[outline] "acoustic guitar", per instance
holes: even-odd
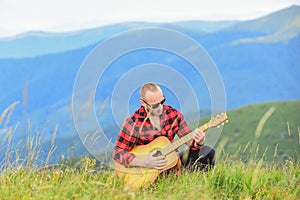
[[[167,161],[167,163],[164,168],[160,170],[141,167],[126,167],[116,162],[115,163],[115,169],[119,177],[124,180],[126,186],[131,187],[129,188],[135,189],[143,187],[147,187],[147,186],[155,181],[159,174],[163,172],[176,166],[179,160],[179,156],[175,150],[179,148],[182,145],[192,140],[192,133],[190,133],[171,143],[167,137],[161,136],[157,138],[148,144],[146,145],[138,145],[133,148],[130,152],[141,158],[154,151],[157,151],[154,156],[158,156],[163,155]],[[225,112],[213,118],[207,123],[199,127],[203,132],[209,128],[219,126],[229,120]]]

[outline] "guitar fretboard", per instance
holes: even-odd
[[[192,132],[188,134],[175,141],[164,148],[160,150],[163,155],[167,155],[173,151],[177,149],[182,145],[190,141],[191,139],[192,141]],[[203,125],[198,128],[203,131],[207,130],[210,126],[209,123],[207,123]]]

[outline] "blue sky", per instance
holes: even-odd
[[[240,20],[253,19],[283,8],[293,5],[300,5],[300,0],[223,0],[186,0],[182,1],[174,0],[97,0],[28,0],[24,1],[14,0],[0,0],[0,36],[8,36],[31,30],[58,31],[68,31],[80,29],[127,21],[150,21],[155,22],[189,20]]]

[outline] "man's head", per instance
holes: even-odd
[[[161,89],[157,84],[153,83],[150,82],[143,85],[140,91],[140,95],[141,99],[140,102],[145,108],[146,112],[151,114],[152,115],[158,116],[162,114],[163,106],[165,99],[163,95],[163,93]]]

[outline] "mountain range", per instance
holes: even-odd
[[[264,102],[294,100],[300,99],[300,65],[298,60],[300,44],[300,6],[293,6],[259,18],[246,21],[189,21],[169,23],[158,23],[132,22],[117,24],[73,32],[63,33],[31,32],[8,38],[0,38],[0,110],[2,111],[15,101],[20,102],[15,108],[8,125],[0,125],[0,129],[4,129],[18,121],[27,124],[27,119],[31,121],[33,127],[40,127],[47,124],[45,131],[45,139],[50,141],[55,124],[59,125],[57,138],[72,138],[77,137],[73,125],[70,106],[74,84],[78,71],[88,55],[102,42],[116,34],[139,28],[154,27],[165,28],[183,33],[197,42],[204,48],[217,66],[224,83],[226,94],[227,109],[234,109],[246,105]],[[160,62],[160,59],[170,56],[165,52],[156,52],[146,51],[121,59],[117,62],[127,66],[139,65],[151,62]],[[107,82],[106,94],[97,94],[96,99],[102,102],[109,96],[115,83],[126,69],[117,68],[117,63],[113,71],[107,76],[111,77],[112,82]],[[106,125],[105,130],[112,132],[114,140],[117,133],[117,127],[112,127],[110,111],[105,109],[101,119]],[[203,110],[209,110],[210,101],[208,93],[204,91],[201,103]],[[132,108],[136,108],[138,104],[138,95],[133,95]],[[185,63],[176,59],[173,63],[176,70]],[[185,74],[192,83],[197,81],[191,72]],[[16,141],[24,136],[24,131],[16,131]],[[195,111],[191,107],[186,113]],[[139,57],[134,60],[131,56]],[[168,101],[177,105],[173,100]],[[162,61],[161,64],[169,64]]]

